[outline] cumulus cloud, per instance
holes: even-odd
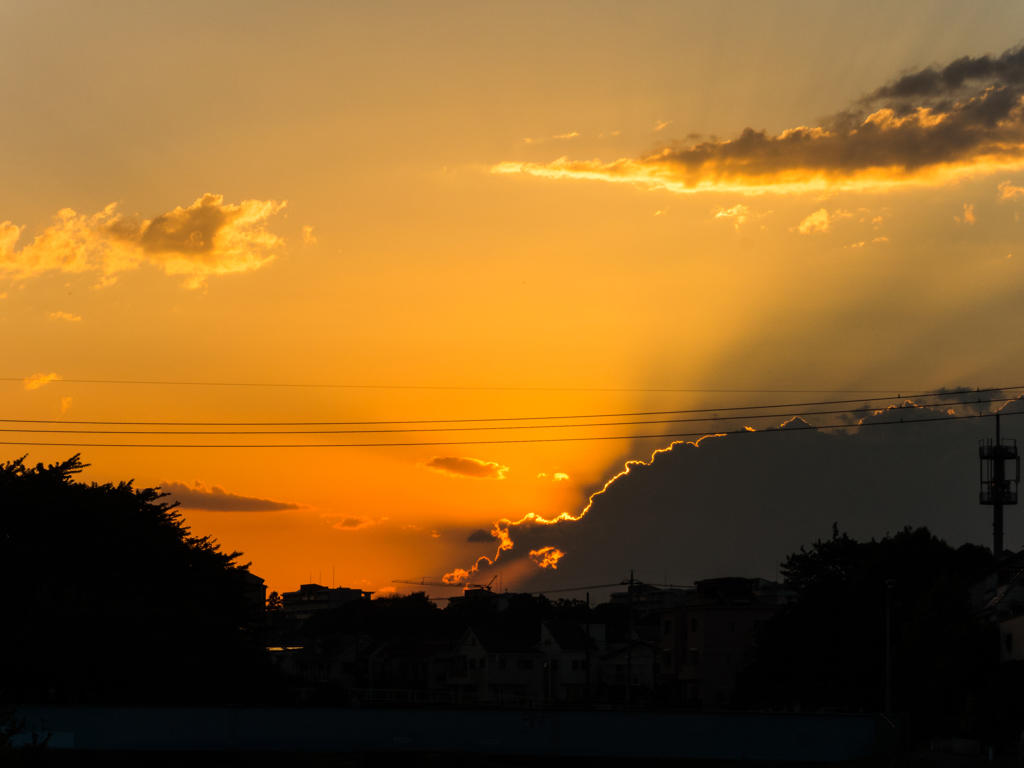
[[[52,224],[18,251],[16,247],[22,228],[7,222],[0,223],[0,277],[23,279],[53,271],[69,273],[98,272],[102,284],[111,284],[118,273],[149,263],[170,275],[184,275],[186,288],[200,288],[209,276],[246,272],[262,267],[273,259],[284,245],[284,241],[266,229],[267,220],[286,206],[284,202],[249,200],[236,205],[224,203],[222,195],[205,194],[188,207],[180,207],[149,220],[122,216],[113,202],[94,215],[80,214],[69,208],[59,211]]]
[[[219,486],[208,487],[197,479],[192,486],[182,482],[170,481],[161,483],[162,490],[170,495],[172,500],[178,501],[183,508],[210,511],[262,512],[301,509],[302,505],[289,502],[281,502],[228,492]]]
[[[61,380],[61,376],[55,373],[45,374],[39,373],[23,380],[23,385],[26,390],[33,390],[38,389],[53,381]]]
[[[466,477],[481,479],[495,479],[500,480],[505,478],[508,468],[495,462],[489,462],[467,457],[434,457],[422,463],[424,467],[449,476]]]
[[[992,404],[978,401],[1007,398],[1013,394],[974,392],[964,387],[941,391],[934,406],[920,406],[908,401],[851,420],[849,429],[814,431],[802,419],[792,419],[777,428],[676,442],[640,461],[631,461],[591,495],[584,509],[547,518],[532,512],[515,521],[506,519],[495,522],[496,551],[446,575],[448,581],[487,577],[497,569],[524,566],[524,573],[537,573],[546,553],[556,549],[558,570],[573,578],[620,569],[624,575],[638,563],[649,563],[660,580],[662,566],[674,569],[683,583],[712,576],[774,576],[776,564],[800,547],[830,534],[832,523],[859,538],[881,537],[906,525],[925,526],[952,543],[991,543],[991,513],[978,505],[978,440],[994,436],[993,418],[945,420],[949,415],[993,415],[993,408],[1001,408],[1003,437],[1024,438],[1024,399]],[[1007,542],[1016,549],[1024,538],[1024,519],[1006,518]]]
[[[750,194],[823,190],[882,189],[898,185],[943,183],[971,174],[1024,166],[1024,48],[1014,48],[999,56],[963,57],[942,68],[925,68],[878,88],[843,111],[827,117],[816,126],[796,126],[776,135],[746,127],[734,140],[691,140],[675,141],[649,156],[611,161],[558,159],[548,163],[502,162],[491,169],[497,173],[525,173],[548,178],[594,179],[642,185],[682,193],[715,190]]]
[[[546,568],[550,567],[553,570],[557,569],[557,564],[559,559],[564,556],[564,553],[554,547],[548,546],[537,550],[529,551],[529,557],[541,568]]]
[[[59,311],[50,313],[50,319],[61,319],[74,322],[79,322],[82,318],[71,313]]]

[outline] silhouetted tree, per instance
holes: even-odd
[[[885,634],[887,581],[891,580],[892,701],[894,712],[911,712],[911,723],[919,736],[963,730],[969,700],[999,668],[993,632],[970,615],[967,592],[972,577],[992,562],[992,554],[984,547],[967,544],[955,549],[923,529],[907,529],[879,541],[859,542],[834,528],[832,538],[790,555],[782,569],[787,584],[799,594],[760,630],[755,660],[739,677],[737,699],[740,707],[828,707],[848,711],[882,711],[885,693]]]
[[[249,566],[236,564],[239,552],[224,553],[212,538],[191,536],[173,505],[163,502],[157,489],[134,489],[131,482],[99,485],[74,481],[85,466],[77,455],[61,463],[28,467],[22,458],[0,466],[0,593],[3,601],[4,631],[0,633],[0,673],[12,701],[22,704],[190,704],[252,701],[267,696],[273,685],[272,669],[249,627],[251,607],[246,603],[244,575]]]

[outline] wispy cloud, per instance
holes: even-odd
[[[715,219],[732,219],[736,230],[738,231],[741,224],[748,220],[750,212],[748,207],[742,204],[738,204],[730,208],[720,208],[715,215]]]
[[[813,127],[798,126],[774,135],[748,127],[732,140],[676,141],[649,156],[611,161],[558,159],[548,163],[502,162],[491,169],[497,173],[524,173],[552,179],[591,179],[640,185],[683,193],[716,190],[750,194],[834,190],[875,190],[910,184],[940,184],[971,174],[1024,167],[1024,48],[1014,48],[997,57],[963,57],[941,69],[927,68],[887,84]]]
[[[236,205],[224,204],[222,195],[206,194],[187,207],[180,207],[149,220],[127,217],[117,212],[115,202],[90,217],[67,208],[57,213],[53,223],[31,242],[15,250],[22,228],[7,221],[0,224],[0,276],[22,279],[53,271],[69,273],[99,272],[102,284],[110,284],[118,273],[149,263],[170,275],[185,275],[185,287],[200,288],[209,276],[246,272],[262,267],[274,258],[285,242],[267,230],[266,221],[286,206],[284,202],[249,200]]]
[[[282,502],[232,493],[217,485],[209,487],[197,479],[192,486],[177,481],[166,481],[161,484],[162,491],[170,494],[171,499],[179,502],[182,508],[210,511],[263,512],[302,509],[302,505],[290,502]]]
[[[657,132],[662,130],[674,122],[670,120],[671,121],[658,121],[654,126],[653,130]]]
[[[357,530],[373,526],[379,522],[368,518],[354,517],[345,517],[336,523],[331,527],[341,530]]]
[[[976,221],[976,217],[974,211],[974,204],[964,204],[964,209],[963,216],[954,216],[954,220],[958,223],[973,225]]]
[[[467,457],[434,457],[422,463],[424,467],[446,475],[460,477],[467,477],[479,479],[504,479],[509,468],[494,462],[489,462]]]
[[[1016,186],[1012,185],[1010,181],[1008,180],[998,184],[999,198],[1001,200],[1010,200],[1019,197],[1024,197],[1024,187]]]
[[[45,374],[39,373],[23,380],[25,390],[33,390],[38,389],[53,381],[61,380],[61,376],[55,373]]]
[[[812,213],[802,220],[799,225],[790,231],[796,231],[804,235],[828,232],[833,222],[839,219],[853,216],[849,212],[838,210],[830,214],[827,210],[823,208]]]
[[[79,322],[82,318],[71,313],[59,311],[50,313],[50,319],[60,319],[75,322]]]
[[[61,398],[61,413],[63,414],[67,412],[71,407],[73,402],[73,398],[69,396]]]
[[[313,234],[313,227],[311,226],[307,225],[302,227],[302,240],[305,245],[312,245],[317,243],[317,238]]]

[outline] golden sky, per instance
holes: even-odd
[[[2,418],[161,422],[362,422],[614,413],[778,401],[784,395],[652,390],[874,390],[902,392],[1022,383],[1024,256],[1024,58],[1019,49],[1024,7],[1015,1],[985,3],[412,3],[5,3],[0,11],[0,305]],[[430,447],[245,449],[81,448],[89,480],[162,484],[184,502],[188,524],[244,554],[273,590],[291,590],[309,579],[384,591],[394,578],[440,577],[495,551],[494,542],[468,539],[502,519],[574,517],[628,459],[646,459],[668,439]],[[77,448],[5,445],[5,457],[54,462]],[[385,388],[143,385],[85,381],[373,385]],[[384,434],[271,437],[278,442],[388,442]],[[73,442],[74,435],[7,433],[6,441]],[[551,570],[561,556],[539,547],[528,568]],[[169,436],[148,442],[217,443],[236,438]],[[509,431],[471,434],[472,441],[531,435]],[[391,438],[426,442],[440,437],[432,432]],[[85,442],[141,442],[91,434]]]

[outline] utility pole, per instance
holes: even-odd
[[[591,699],[591,683],[590,660],[591,629],[590,600],[589,592],[586,593],[587,609],[587,623],[585,653],[586,689],[586,698]]]
[[[887,716],[891,714],[891,643],[890,620],[891,606],[890,608],[892,590],[895,585],[895,581],[890,579],[885,582],[886,590],[886,660],[885,683],[885,713]]]
[[[634,573],[631,568],[628,592],[628,611],[627,634],[626,640],[627,644],[627,664],[626,687],[626,701],[627,707],[631,702],[632,649],[633,623],[633,599]]]
[[[1015,439],[1001,439],[1000,416],[997,412],[996,417],[996,436],[994,441],[990,439],[982,440],[979,447],[979,454],[981,462],[981,477],[980,504],[993,507],[993,552],[998,562],[1003,552],[1003,506],[1017,504],[1017,485],[1020,479],[1020,460]],[[1015,461],[1015,474],[1013,479],[1006,479],[1006,461]]]

